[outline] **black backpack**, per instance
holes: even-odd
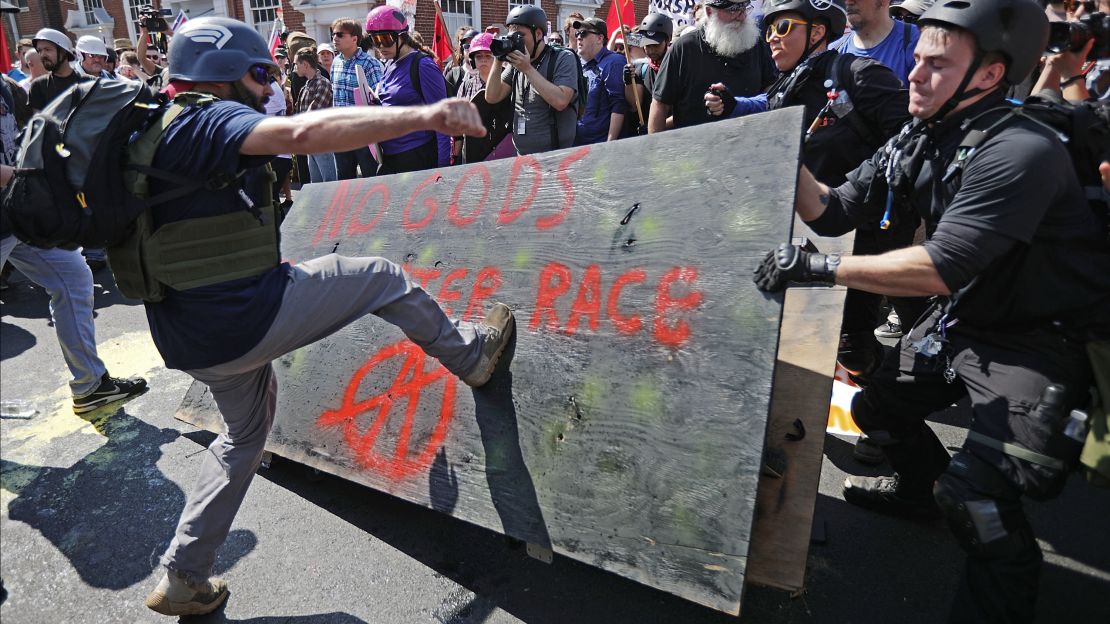
[[[1044,91],[1035,96],[1031,96],[1019,105],[988,110],[964,122],[964,128],[969,130],[959,145],[955,158],[945,173],[943,181],[959,183],[962,170],[978,148],[1006,124],[1020,117],[1031,120],[1054,133],[1065,145],[1089,205],[1107,236],[1106,241],[1110,245],[1110,205],[1098,169],[1102,162],[1110,159],[1110,101],[1089,101],[1077,103],[1065,102],[1056,92]],[[1002,110],[1008,111],[985,128],[976,128],[977,122],[984,117]]]
[[[79,83],[57,97],[42,111],[33,117],[23,132],[13,178],[1,197],[4,223],[22,241],[43,248],[105,247],[122,238],[147,204],[126,190],[121,167],[131,138],[145,127],[150,117],[160,107],[156,95],[141,82],[98,79]]]

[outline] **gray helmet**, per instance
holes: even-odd
[[[673,37],[673,21],[669,16],[658,13],[649,13],[643,20],[640,25],[640,31],[663,33],[669,38]]]
[[[36,47],[39,41],[45,41],[53,44],[62,51],[67,53],[72,57],[74,54],[73,44],[69,37],[60,31],[49,28],[43,28],[38,31],[32,40],[32,45]]]
[[[265,40],[256,30],[241,21],[224,17],[202,17],[187,21],[174,35],[170,43],[168,55],[170,79],[197,82],[233,82],[239,80],[253,65],[263,65],[277,69]]]
[[[537,6],[526,5],[519,6],[510,11],[505,23],[507,25],[511,25],[515,24],[528,26],[533,29],[537,29],[542,30],[546,35],[548,27],[548,19],[544,10]]]
[[[847,15],[844,6],[844,0],[765,0],[763,7],[764,14],[763,23],[765,27],[769,27],[771,21],[776,14],[787,12],[799,13],[809,20],[819,19],[826,23],[826,40],[832,42],[842,37],[847,23]]]
[[[1002,54],[1008,61],[1005,79],[1009,84],[1018,84],[1028,77],[1039,61],[1048,41],[1049,31],[1048,19],[1041,7],[1029,0],[939,0],[921,16],[917,25],[954,26],[967,31],[975,37],[979,50],[984,53],[995,52]]]

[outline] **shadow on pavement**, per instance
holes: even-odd
[[[16,495],[9,505],[9,519],[27,524],[37,530],[66,556],[83,581],[92,587],[119,590],[149,579],[172,536],[185,499],[182,489],[164,476],[156,465],[162,454],[161,446],[178,439],[177,430],[154,427],[127,413],[125,407],[116,405],[83,415],[107,439],[106,443],[71,466],[62,468],[28,465],[0,459],[0,480],[3,488]],[[217,564],[225,569],[254,548],[257,539],[247,530],[230,538]]]
[[[35,346],[37,341],[34,335],[26,330],[10,323],[0,322],[0,360],[4,360],[16,357]]]
[[[33,319],[50,319],[49,296],[43,288],[32,282],[17,271],[9,282],[10,286],[0,297],[4,304],[4,313],[16,318]],[[106,268],[93,272],[94,312],[94,319],[97,315],[96,310],[117,305],[135,306],[141,305],[141,301],[124,297],[119,291],[111,271]]]
[[[183,616],[178,620],[180,624],[367,624],[364,620],[343,612],[335,612],[298,616],[264,616],[245,619],[229,619],[224,613],[224,607],[220,607],[216,612],[202,616]],[[233,599],[233,593],[228,599]]]

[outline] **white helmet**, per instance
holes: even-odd
[[[52,43],[72,56],[74,54],[72,41],[65,34],[58,30],[47,28],[43,28],[37,32],[31,43],[37,47],[37,42],[41,40]]]
[[[106,56],[108,55],[106,44],[98,37],[90,35],[86,35],[78,38],[76,46],[77,51],[84,54]]]

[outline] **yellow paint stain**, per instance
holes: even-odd
[[[515,255],[513,261],[513,267],[517,269],[526,269],[531,259],[531,253],[526,249],[519,249]]]
[[[710,571],[721,572],[729,572],[729,569],[723,566],[718,565],[714,564],[703,564],[703,568]]]
[[[435,254],[439,252],[437,246],[433,244],[429,244],[421,251],[416,264],[420,266],[430,266],[436,261]]]
[[[10,455],[13,460],[36,457],[36,452],[56,440],[80,432],[100,437],[94,425],[102,415],[95,411],[80,417],[73,412],[72,397],[67,383],[31,398],[39,411],[33,418],[20,425],[4,425],[5,456]],[[122,377],[138,376],[148,376],[156,370],[164,368],[164,364],[147,331],[138,331],[125,334],[98,344],[98,354],[111,374]],[[103,409],[113,413],[119,404],[114,404]],[[17,444],[21,445],[12,451],[7,450]]]

